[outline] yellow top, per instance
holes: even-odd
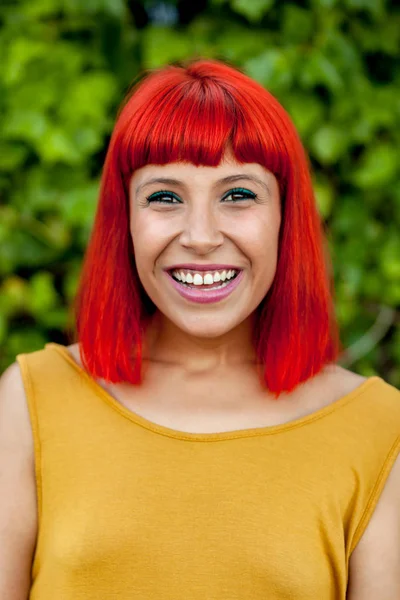
[[[42,350],[18,355],[28,399],[34,436],[39,515],[39,529],[30,600],[266,600],[300,599],[345,600],[349,558],[367,525],[400,448],[400,392],[379,377],[371,377],[357,389],[332,404],[298,420],[281,425],[217,433],[186,433],[153,423],[123,407],[76,363],[63,345],[48,343]]]

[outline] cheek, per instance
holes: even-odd
[[[141,264],[146,264],[153,263],[168,244],[172,236],[171,224],[166,223],[164,219],[151,218],[155,215],[137,213],[132,215],[130,226],[130,230],[137,266],[139,271]]]
[[[262,214],[261,211],[257,214],[246,216],[237,221],[235,229],[235,239],[242,250],[252,262],[254,267],[260,266],[259,260],[262,266],[271,268],[275,263],[278,251],[278,247],[280,224],[280,215]]]

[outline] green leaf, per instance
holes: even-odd
[[[12,143],[6,143],[0,141],[0,170],[5,171],[11,171],[16,169],[22,165],[26,158],[28,154],[28,148],[22,144]]]
[[[314,50],[305,55],[299,63],[299,72],[298,76],[301,84],[308,88],[319,85],[323,85],[333,91],[337,91],[343,88],[344,82],[340,73],[333,61],[318,50]]]
[[[266,87],[274,91],[279,89],[286,88],[291,84],[293,78],[288,60],[284,53],[277,49],[269,49],[260,55],[245,62],[244,67],[249,76],[255,79]]]
[[[27,110],[14,111],[9,114],[3,129],[4,136],[10,139],[18,139],[29,142],[35,143],[45,135],[49,128],[49,124],[45,116],[41,113],[27,109]]]
[[[251,30],[244,26],[231,23],[229,27],[223,28],[216,37],[215,44],[219,51],[226,59],[240,63],[262,53],[268,41],[269,36],[267,31],[261,29],[256,31],[254,27]]]
[[[71,226],[80,226],[84,224],[90,225],[93,221],[99,187],[98,182],[88,182],[86,186],[72,189],[61,196],[60,209],[63,220]]]
[[[82,157],[82,153],[78,147],[68,135],[64,129],[60,127],[53,127],[46,132],[37,144],[40,155],[44,162],[49,163],[64,162],[68,164],[77,164]]]
[[[31,278],[30,283],[29,306],[32,314],[44,314],[51,309],[55,307],[58,302],[58,296],[54,288],[53,277],[49,272],[38,272]]]
[[[384,13],[384,6],[385,8],[384,0],[345,0],[345,4],[348,8],[352,9],[361,10],[366,10],[378,17]]]
[[[48,46],[45,42],[24,37],[17,37],[12,40],[8,49],[8,53],[4,67],[3,76],[6,84],[10,85],[14,84],[23,79],[30,64],[35,60],[45,58],[48,51]]]
[[[291,4],[284,5],[283,27],[282,32],[285,40],[289,43],[303,43],[308,40],[313,32],[313,15],[311,11],[301,8]]]
[[[338,0],[312,0],[313,5],[317,7],[317,8],[328,9],[333,8],[338,2]]]
[[[334,199],[334,191],[329,181],[325,178],[319,177],[314,183],[313,185],[319,212],[323,219],[327,219],[330,215],[332,210]]]
[[[5,313],[10,316],[27,308],[29,297],[29,288],[27,282],[20,277],[12,274],[5,279],[0,289],[1,307],[1,312]]]
[[[311,139],[310,145],[315,157],[323,164],[334,164],[343,154],[347,145],[347,137],[344,131],[337,126],[329,125],[325,125],[319,129]]]
[[[105,123],[105,116],[112,105],[115,99],[117,88],[115,79],[110,73],[98,71],[84,74],[72,82],[63,97],[59,110],[60,119],[68,121],[68,123],[77,124],[86,126],[92,122],[97,128]]]
[[[8,363],[14,360],[16,355],[22,353],[27,353],[42,349],[48,340],[42,332],[33,326],[29,327],[25,326],[20,330],[14,329],[9,335],[7,341],[7,353]]]
[[[274,3],[274,0],[231,0],[231,5],[234,10],[239,14],[245,16],[248,20],[252,22],[256,22],[260,20],[270,10]]]
[[[400,238],[397,231],[393,232],[391,231],[386,233],[386,240],[381,248],[380,255],[381,270],[390,281],[396,280],[400,281]]]
[[[191,53],[193,47],[191,41],[184,33],[164,27],[153,27],[147,28],[143,35],[143,57],[145,68],[153,68],[158,67],[167,63],[187,58]]]
[[[292,92],[285,103],[285,107],[292,118],[297,129],[302,137],[306,136],[317,129],[319,124],[323,121],[324,113],[324,106],[320,99],[311,93],[307,94]]]
[[[0,344],[4,344],[6,340],[7,330],[8,332],[8,326],[7,322],[6,315],[0,312]]]
[[[355,172],[353,176],[353,180],[356,185],[362,189],[375,188],[386,184],[394,180],[399,169],[398,160],[398,150],[393,146],[389,144],[381,144],[369,147],[362,158],[360,166]]]

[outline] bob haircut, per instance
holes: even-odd
[[[275,174],[280,188],[282,219],[279,240],[277,269],[273,284],[256,312],[254,340],[262,383],[277,397],[284,391],[290,392],[300,383],[315,375],[327,364],[336,360],[339,350],[338,328],[334,313],[331,268],[321,221],[315,203],[307,157],[293,124],[279,102],[259,84],[228,64],[214,60],[197,59],[186,64],[170,65],[146,74],[145,78],[134,86],[122,104],[111,138],[103,169],[98,206],[90,239],[86,251],[73,307],[75,332],[83,365],[93,377],[116,383],[124,381],[139,385],[143,380],[142,345],[146,320],[156,311],[138,279],[129,224],[129,182],[134,171],[146,165],[185,161],[196,165],[217,166],[228,148],[240,163],[258,163]]]

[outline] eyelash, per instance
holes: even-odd
[[[180,199],[173,193],[166,190],[162,190],[146,197],[146,203],[149,204],[153,203],[168,204],[177,204],[181,203]],[[243,188],[234,188],[224,196],[223,200],[230,196],[241,194],[243,197],[239,199],[230,201],[233,203],[238,203],[244,200],[249,199],[256,200],[257,196],[255,193]],[[177,202],[166,201],[161,199],[167,197],[177,200]]]

